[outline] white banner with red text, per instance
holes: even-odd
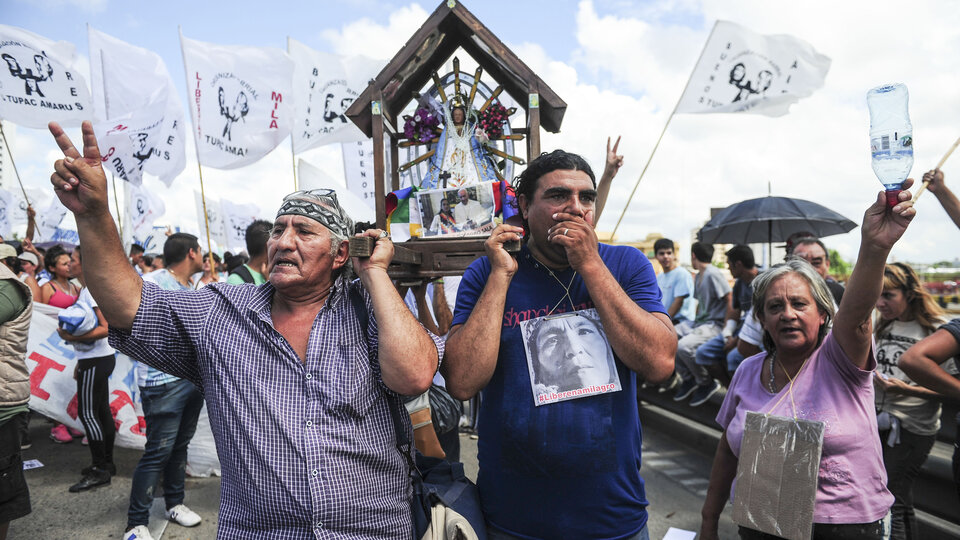
[[[74,349],[59,337],[57,330],[57,315],[60,309],[35,302],[30,328],[26,361],[30,374],[31,393],[29,405],[32,410],[75,429],[84,430],[78,418],[77,385],[74,374],[77,361]],[[136,361],[121,353],[117,353],[116,365],[109,381],[109,401],[117,432],[115,444],[120,447],[142,449],[146,440],[146,426],[140,401],[140,393],[136,381]],[[220,475],[220,466],[205,407],[189,447],[187,470],[191,476]]]

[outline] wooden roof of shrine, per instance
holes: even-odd
[[[558,133],[567,104],[539,77],[459,2],[444,0],[348,109],[346,114],[368,137],[372,136],[371,100],[382,99],[382,110],[388,122],[396,128],[398,115],[460,46],[521,106],[527,108],[529,92],[539,92],[540,124],[549,132]]]

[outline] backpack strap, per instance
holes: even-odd
[[[254,284],[255,280],[253,276],[250,271],[245,264],[242,264],[233,271],[230,275],[236,275],[240,276],[244,283]]]

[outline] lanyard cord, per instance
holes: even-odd
[[[788,394],[791,400],[791,405],[794,418],[796,420],[798,419],[797,415],[795,402],[793,392],[793,388],[796,377],[791,377],[781,362],[779,364],[789,381],[788,392],[782,396],[770,410],[774,409],[781,404]],[[802,371],[810,357],[809,355],[804,361],[797,373],[797,378],[800,372]],[[778,361],[775,351],[771,358],[771,364]]]

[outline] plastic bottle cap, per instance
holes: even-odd
[[[893,189],[891,190],[887,190],[885,191],[887,206],[888,208],[892,208],[900,202],[898,197],[902,190],[900,189]]]

